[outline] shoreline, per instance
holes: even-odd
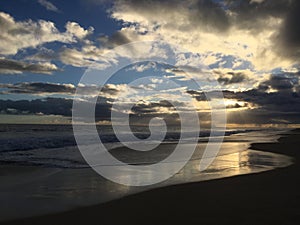
[[[300,155],[297,149],[300,138],[300,130],[295,130],[289,135],[284,135],[278,141],[278,143],[267,143],[251,144],[250,149],[258,150],[287,155],[294,157],[296,162],[290,166],[260,173],[242,175],[231,177],[213,180],[182,184],[158,188],[136,194],[131,195],[109,202],[93,206],[90,206],[56,214],[36,217],[0,223],[1,224],[240,224],[281,224],[300,224],[300,208],[299,204],[300,198],[300,185],[298,160]]]

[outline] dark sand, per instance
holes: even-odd
[[[220,225],[224,224],[237,225],[300,225],[300,170],[299,165],[300,147],[300,130],[295,130],[293,134],[280,138],[279,143],[269,143],[253,144],[251,148],[266,151],[288,155],[294,157],[296,162],[291,166],[257,174],[244,175],[216,180],[207,181],[196,183],[184,184],[160,188],[129,196],[100,205],[77,209],[69,212],[14,221],[0,224],[18,224],[22,225],[47,224],[51,225],[66,224],[70,224],[74,225],[81,224],[108,224],[112,225],[123,224],[135,224],[139,225],[148,224],[155,225],[162,224],[166,225],[183,224],[213,224]]]

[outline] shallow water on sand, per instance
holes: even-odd
[[[225,138],[218,156],[206,170],[199,172],[199,166],[200,160],[206,145],[205,138],[201,138],[194,154],[192,158],[181,171],[176,174],[171,178],[161,183],[155,185],[144,187],[132,187],[116,184],[105,179],[96,173],[90,168],[83,167],[71,168],[48,167],[13,165],[1,165],[0,174],[0,221],[70,210],[74,208],[97,204],[131,194],[154,188],[181,183],[195,182],[214,179],[218,179],[231,176],[261,172],[287,166],[292,163],[292,158],[282,155],[248,149],[251,142],[275,142],[280,136],[278,131],[255,131],[255,132],[235,134]],[[142,158],[135,158],[133,153],[123,148],[116,148],[110,151],[121,160],[133,164],[140,163],[154,163],[170,153],[173,149],[174,143],[169,143],[161,146],[158,154],[150,155]],[[54,152],[59,152],[61,148],[57,148]],[[76,148],[72,150],[76,153]]]

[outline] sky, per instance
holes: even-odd
[[[153,117],[161,117],[171,124],[178,124],[178,116],[176,110],[183,111],[196,110],[203,124],[208,124],[210,116],[206,93],[222,91],[227,111],[227,127],[244,127],[248,126],[263,127],[292,127],[300,125],[300,93],[299,72],[300,40],[299,16],[300,2],[295,0],[204,0],[169,1],[147,0],[118,0],[114,1],[96,0],[76,0],[72,1],[46,0],[3,0],[0,5],[0,113],[1,123],[70,123],[72,112],[72,104],[76,90],[80,89],[82,93],[81,101],[88,105],[97,95],[96,114],[96,121],[101,124],[109,123],[114,102],[117,100],[130,114],[133,121],[137,124],[144,124]],[[111,66],[125,65],[100,87],[96,80],[106,76]],[[95,70],[95,82],[82,83],[82,76]],[[125,114],[124,109],[113,108]],[[143,82],[134,80],[144,78]],[[169,102],[176,103],[177,107]]]

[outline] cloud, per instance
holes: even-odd
[[[292,1],[291,5],[291,9],[287,14],[283,24],[275,39],[274,47],[279,45],[279,49],[278,47],[276,48],[277,52],[285,57],[286,57],[290,58],[299,63],[300,49],[300,31],[299,24],[298,22],[300,18],[299,14],[300,6],[300,2],[298,1]]]
[[[279,26],[275,26],[274,25],[272,35],[265,38],[272,40],[272,44],[267,48],[263,49],[261,52],[261,57],[268,56],[273,53],[279,58],[285,60],[289,60],[289,64],[298,63],[300,43],[299,39],[300,35],[300,30],[298,25],[300,5],[299,1],[295,0],[275,0],[253,1],[241,1],[237,2],[233,0],[226,0],[226,5],[234,15],[234,22],[239,28],[253,32],[255,35],[260,30],[272,28],[271,20],[276,21],[276,20],[280,21]]]
[[[178,28],[184,31],[190,31],[193,29],[201,27],[206,30],[212,31],[210,30],[224,31],[228,28],[229,22],[226,13],[220,6],[212,1],[185,1],[185,2],[174,0],[176,1],[160,1],[154,0],[150,1],[140,0],[142,1],[131,0],[119,1],[114,5],[112,16],[117,19],[132,23],[138,23],[141,27],[144,25],[152,25],[156,24],[159,26],[165,23],[172,28]],[[176,23],[174,23],[174,18],[176,18]]]
[[[30,100],[20,100],[16,101],[8,100],[0,100],[0,114],[19,115],[56,115],[68,117],[72,116],[72,109],[73,101],[72,99],[58,98],[51,98],[47,97],[49,98]],[[166,119],[167,123],[174,124],[178,124],[178,117],[177,113],[168,112],[172,106],[166,101],[162,101],[160,102],[154,102],[150,104],[138,103],[134,105],[130,114],[130,123],[132,124],[147,125],[152,118],[156,117],[160,117]],[[111,116],[112,104],[103,97],[97,101],[96,105],[94,105],[89,101],[82,101],[81,106],[85,108],[95,108],[95,121],[111,121]],[[78,120],[90,122],[90,118],[78,118]],[[120,111],[118,114],[119,116],[124,113]],[[116,119],[118,120],[118,116]]]
[[[270,118],[275,113],[298,113],[300,110],[300,100],[298,92],[291,92],[293,91],[288,92],[284,90],[276,92],[272,92],[268,93],[263,90],[257,89],[247,91],[243,92],[231,93],[230,92],[224,93],[225,97],[229,97],[230,96],[236,99],[243,101],[250,102],[258,106],[259,109],[269,113]]]
[[[46,99],[24,100],[15,101],[9,100],[0,100],[0,114],[17,115],[57,115],[67,117],[72,117],[72,109],[73,101],[72,99],[58,98],[44,98]],[[133,124],[143,125],[147,125],[152,118],[158,116],[165,119],[168,124],[178,124],[178,114],[157,112],[154,108],[153,111],[150,106],[146,109],[141,108],[139,105],[135,105],[135,110],[130,115],[130,123]],[[95,121],[111,121],[111,110],[112,106],[109,102],[103,99],[97,102],[96,106],[92,105],[92,103],[88,101],[82,101],[82,107],[89,108],[95,108]],[[166,103],[162,102],[160,103],[153,103],[152,106],[156,108],[160,106],[170,108]],[[90,118],[76,118],[80,121],[84,122],[90,122]],[[119,115],[123,114],[119,111]],[[149,113],[144,113],[147,111]]]
[[[48,62],[29,63],[29,62],[20,61],[8,59],[0,58],[0,73],[5,74],[19,74],[25,72],[37,73],[42,74],[51,74],[51,73],[59,70],[56,65]]]
[[[257,3],[259,4],[265,1],[263,0],[250,0],[250,4],[254,4]]]
[[[0,55],[13,55],[17,54],[19,50],[31,47],[33,48],[50,42],[73,43],[77,42],[78,39],[82,39],[93,31],[91,27],[86,30],[76,23],[72,22],[68,22],[66,25],[66,32],[61,32],[58,30],[53,22],[43,20],[39,20],[36,22],[31,20],[23,21],[16,21],[13,17],[6,13],[0,11],[0,26],[1,32],[0,37],[1,41],[0,46]]]
[[[1,113],[8,114],[24,114],[26,111],[26,114],[33,114],[42,113],[46,115],[54,115],[71,116],[72,103],[72,99],[52,98],[48,98],[46,99],[38,99],[29,101],[27,100],[11,101],[13,100],[0,100],[0,109]]]
[[[249,91],[239,92],[224,91],[225,99],[235,99],[238,103],[228,105],[229,112],[228,117],[228,123],[245,124],[256,124],[281,123],[300,123],[299,115],[300,105],[300,95],[295,93],[280,92],[268,93],[258,89]],[[72,104],[72,99],[54,98],[47,98],[45,99],[13,101],[9,100],[0,100],[0,112],[3,114],[17,114],[17,115],[41,113],[45,115],[54,115],[71,116]],[[130,115],[131,122],[135,124],[146,125],[152,117],[160,117],[166,119],[169,124],[178,125],[179,121],[177,112],[169,101],[162,100],[160,101],[151,101],[137,102],[133,106]],[[110,121],[111,117],[111,100],[104,97],[100,97],[97,102],[96,107],[96,121]],[[202,122],[209,120],[207,112],[198,111]],[[81,103],[83,107],[92,107],[91,102],[87,99]],[[183,107],[187,107],[184,102],[176,102]],[[251,104],[257,104],[258,107],[252,108]],[[198,100],[205,101],[201,96]],[[193,91],[195,97],[198,91]],[[239,111],[248,107],[248,110]],[[203,95],[200,91],[198,96]]]
[[[46,96],[57,95],[57,94],[73,96],[77,90],[84,98],[88,99],[91,97],[98,96],[107,100],[112,99],[119,95],[119,93],[127,93],[131,92],[131,87],[125,84],[117,84],[119,85],[111,84],[107,84],[101,87],[94,85],[87,85],[79,84],[76,86],[72,84],[47,83],[40,82],[25,82],[21,83],[10,84],[0,83],[1,90],[0,94],[20,94],[35,95]]]
[[[233,72],[228,72],[225,74],[219,74],[219,76],[217,80],[220,83],[224,85],[234,84],[236,83],[240,83],[244,82],[247,78],[247,76],[242,72],[237,72],[231,71]]]
[[[9,84],[0,84],[0,88],[4,88],[9,90],[4,92],[4,93],[9,94],[7,93],[13,94],[11,93],[18,94],[49,94],[56,93],[73,94],[75,91],[75,86],[71,84],[63,84],[47,83],[43,83],[39,82],[33,83],[23,82],[25,83]]]
[[[132,67],[131,67],[125,70],[128,71],[134,71],[142,73],[143,72],[147,70],[148,70],[152,69],[157,70],[157,63],[155,62],[150,62],[146,63],[137,64],[139,63],[134,64]]]
[[[7,114],[22,115],[26,114],[43,115],[57,115],[69,117],[72,116],[72,111],[73,101],[72,99],[58,98],[53,98],[47,97],[49,98],[30,100],[20,100],[16,101],[8,100],[0,100],[0,114]],[[95,108],[96,113],[95,117],[97,121],[110,120],[111,114],[111,104],[103,100],[96,103],[96,107],[92,105],[88,100],[81,103],[83,107]],[[85,118],[82,118],[83,121]]]
[[[47,10],[56,12],[60,12],[56,6],[52,3],[46,0],[38,0],[38,3],[47,9]]]
[[[178,113],[172,103],[176,103],[177,110],[187,112],[191,110],[197,109],[202,122],[207,122],[209,109],[205,104],[207,100],[204,92],[196,90],[189,90],[183,89],[180,91],[166,90],[166,92],[161,91],[157,92],[157,88],[149,90],[141,86],[135,87],[131,87],[125,84],[108,84],[102,87],[102,92],[98,93],[100,88],[94,85],[87,85],[79,84],[77,87],[71,84],[41,83],[37,82],[35,83],[1,84],[2,94],[21,94],[47,96],[55,94],[67,95],[71,96],[75,93],[76,87],[80,89],[83,95],[81,100],[83,107],[93,107],[91,101],[91,97],[98,96],[96,107],[96,121],[110,121],[112,104],[117,100],[121,107],[117,107],[118,113],[123,114],[123,106],[130,105],[130,117],[135,124],[146,124],[151,118],[156,117],[164,118],[171,124],[179,124]],[[229,123],[251,124],[282,123],[283,121],[291,123],[299,123],[298,113],[300,110],[300,91],[298,78],[298,74],[285,73],[280,75],[276,74],[270,75],[269,79],[263,82],[255,89],[243,91],[232,91],[226,90],[222,92],[224,96],[228,111]],[[71,116],[72,99],[69,97],[64,99],[60,98],[50,98],[28,101],[20,101],[2,100],[0,103],[0,111],[5,114],[22,114],[27,113],[31,114],[42,113],[46,115],[58,115]],[[193,97],[196,102],[190,100],[190,98],[185,98],[183,92]],[[156,85],[164,85],[160,81],[152,80]],[[270,92],[267,90],[276,88],[276,92]]]
[[[80,39],[84,39],[87,36],[93,33],[94,29],[93,27],[90,27],[86,30],[79,25],[78,23],[74,22],[67,22],[66,26],[66,32],[69,33],[74,36]]]
[[[43,47],[41,47],[37,49],[37,53],[25,57],[26,60],[36,61],[45,62],[43,61],[49,62],[53,60],[57,60],[58,58],[58,54],[54,50]]]
[[[206,1],[200,0],[176,1],[162,1],[152,0],[148,1],[122,0],[116,0],[112,11],[112,17],[119,21],[123,21],[124,25],[121,32],[128,31],[134,32],[142,39],[151,38],[157,40],[163,40],[181,47],[196,53],[205,54],[215,53],[234,57],[249,62],[256,70],[269,71],[278,67],[289,67],[294,64],[299,62],[296,57],[289,57],[296,54],[291,48],[285,48],[286,54],[281,54],[281,48],[288,46],[283,44],[282,37],[290,30],[291,35],[287,35],[298,47],[297,38],[298,33],[296,25],[298,8],[299,2],[292,0],[287,1],[281,0],[250,1],[233,1],[229,0],[221,1]]]
[[[255,124],[258,126],[264,124],[279,124],[283,123],[296,124],[300,123],[299,115],[300,107],[300,97],[299,93],[283,92],[267,93],[258,89],[247,91],[241,92],[225,91],[223,92],[225,99],[229,99],[231,101],[237,103],[227,105],[227,124]],[[194,93],[194,97],[199,101],[205,101],[203,92],[198,94],[198,95]],[[238,103],[243,101],[243,104]]]
[[[104,53],[103,49],[97,48],[96,46],[90,45],[86,45],[78,49],[72,48],[68,48],[66,47],[62,48],[58,54],[58,59],[59,57],[60,61],[67,65],[71,65],[75,67],[88,67],[100,69],[104,69],[110,65],[108,61],[102,56]]]
[[[153,42],[135,42],[135,45],[124,45],[112,50],[108,45],[102,46],[98,46],[92,43],[88,43],[76,48],[63,47],[59,53],[59,58],[64,64],[71,65],[77,67],[89,67],[93,69],[97,69],[102,70],[112,65],[112,64],[117,65],[119,61],[125,60],[130,63],[135,60],[139,60],[152,58],[156,60],[160,60],[163,58],[167,58],[166,51],[161,45],[154,44]],[[144,53],[147,52],[147,54]]]
[[[257,113],[256,117],[259,117],[259,114],[263,114],[264,116],[268,115],[268,121],[273,118],[274,114],[278,120],[281,114],[283,119],[284,118],[288,120],[295,121],[295,117],[294,115],[299,113],[300,109],[300,93],[298,73],[286,73],[284,74],[274,74],[270,75],[268,80],[261,82],[258,87],[250,90],[240,91],[236,91],[224,90],[223,93],[225,100],[230,100],[230,101],[234,107],[239,107],[238,105],[242,105],[239,102],[242,102],[243,104],[248,110],[243,111],[243,116],[245,112],[245,116],[242,117],[247,118],[247,114],[253,114]],[[194,97],[198,101],[206,101],[205,93],[201,91],[193,90],[188,90],[187,93]],[[237,106],[235,103],[239,103]],[[289,118],[290,114],[292,118]]]
[[[190,52],[201,55],[202,62],[215,68],[250,69],[255,72],[270,71],[277,67],[288,68],[299,62],[299,35],[298,16],[299,2],[294,0],[254,0],[236,1],[228,0],[220,1],[188,0],[183,2],[178,0],[171,1],[143,0],[118,0],[112,3],[111,17],[123,22],[123,28],[109,36],[103,36],[99,38],[100,46],[88,39],[95,30],[91,27],[85,29],[75,22],[67,22],[65,26],[66,30],[62,32],[58,30],[53,22],[43,20],[35,21],[30,20],[24,21],[17,21],[7,13],[0,13],[0,24],[1,32],[0,55],[13,55],[24,49],[31,47],[39,47],[38,52],[31,56],[31,60],[51,62],[53,60],[61,60],[64,64],[79,67],[86,67],[94,65],[101,69],[107,66],[102,56],[109,49],[135,41],[150,40],[164,41],[186,49]],[[75,47],[65,46],[57,52],[46,52],[40,51],[42,45],[54,41],[68,44],[73,43],[80,43]],[[38,1],[51,9],[52,3],[45,0]],[[179,63],[189,63],[187,60]],[[147,50],[143,49],[142,54]]]
[[[119,32],[115,32],[112,36],[101,36],[99,39],[103,46],[110,48],[112,48],[116,47],[120,45],[126,44],[131,42],[131,41],[124,32],[118,31]]]
[[[265,0],[251,1],[247,0],[238,2],[234,0],[225,0],[224,2],[226,7],[233,13],[232,19],[235,25],[239,26],[240,28],[255,30],[263,28],[272,24],[268,24],[268,19],[271,18],[275,19],[278,18],[284,18],[289,11],[292,7],[293,0]]]
[[[9,74],[18,74],[24,72],[29,72],[47,74],[49,74],[59,69],[51,62],[54,60],[59,60],[66,64],[81,67],[87,67],[96,64],[96,61],[101,59],[102,50],[91,44],[87,37],[93,33],[94,29],[93,27],[85,29],[75,22],[67,22],[65,26],[65,32],[61,32],[58,30],[53,22],[42,20],[36,22],[31,20],[23,21],[15,21],[13,17],[6,13],[0,12],[0,27],[1,31],[0,38],[0,56],[3,55],[6,57],[0,57],[1,63],[0,73]],[[82,46],[80,50],[73,48],[64,47],[57,51],[43,47],[42,45],[51,42],[58,42],[70,44],[79,42]],[[24,61],[18,61],[8,58],[13,58],[9,55],[14,55],[21,51],[30,47],[37,51],[33,55],[25,56]],[[97,62],[97,68],[103,68],[104,64],[103,62]],[[28,61],[35,61],[35,63],[27,62]]]
[[[95,85],[90,85],[78,84],[77,87],[71,84],[60,84],[35,82],[31,83],[25,82],[24,83],[8,84],[0,84],[1,94],[9,95],[12,94],[27,95],[42,97],[48,97],[39,101],[9,101],[11,100],[2,101],[3,105],[1,109],[5,114],[24,114],[24,112],[33,113],[42,113],[46,115],[58,115],[69,116],[70,110],[68,109],[69,103],[77,89],[81,95],[77,99],[82,102],[82,107],[94,107],[91,100],[95,97],[98,97],[96,107],[96,114],[97,120],[110,120],[111,107],[114,102],[117,104],[117,112],[122,115],[125,108],[130,105],[129,112],[132,118],[140,123],[142,122],[140,116],[150,118],[156,116],[165,116],[170,118],[170,115],[176,114],[175,109],[171,102],[176,102],[177,108],[179,110],[190,110],[189,106],[184,102],[184,98],[179,91],[169,90],[169,92],[158,92],[152,89],[148,90],[147,87],[137,86],[130,86],[126,84],[107,84],[101,88]],[[62,99],[55,101],[54,98],[50,98],[48,96],[63,96],[66,102],[66,110],[62,112],[61,105],[64,100]],[[162,81],[157,79],[151,79],[157,85],[163,85]],[[148,95],[144,95],[146,91]],[[58,111],[54,110],[58,107]]]
[[[289,91],[291,92],[296,90],[299,85],[299,73],[285,73],[281,74],[271,74],[269,80],[265,81],[260,84],[260,88],[265,90],[268,91],[272,90],[279,91]]]
[[[141,114],[155,114],[160,113],[166,111],[161,108],[165,109],[170,112],[175,110],[174,106],[168,101],[166,100],[161,100],[157,102],[139,102],[133,106],[131,110],[132,113],[140,115]],[[177,103],[183,106],[185,104],[178,102]]]

